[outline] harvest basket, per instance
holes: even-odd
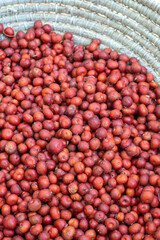
[[[74,39],[77,43],[86,44],[93,38],[98,37],[102,40],[101,48],[109,47],[122,53],[128,54],[130,56],[136,56],[145,67],[154,74],[156,81],[160,82],[159,78],[160,74],[160,4],[152,0],[0,0],[0,20],[4,25],[13,27],[15,31],[24,30],[31,26],[35,20],[40,19],[45,23],[51,24],[54,30],[61,33],[68,31],[71,31],[74,35]]]

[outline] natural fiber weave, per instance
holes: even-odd
[[[51,24],[54,30],[63,33],[70,30],[74,35],[74,39],[77,43],[88,44],[92,38],[98,37],[102,40],[101,48],[109,47],[122,53],[128,54],[130,56],[136,56],[145,67],[154,74],[156,81],[160,83],[159,76],[160,78],[160,4],[156,3],[155,0],[77,0],[0,0],[0,20],[4,25],[13,27],[15,31],[24,30],[31,26],[35,20],[41,19],[45,23]]]

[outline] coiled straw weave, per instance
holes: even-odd
[[[122,53],[128,54],[130,56],[136,56],[145,67],[154,74],[156,81],[160,83],[160,22],[160,4],[152,0],[73,0],[0,0],[0,20],[4,25],[13,27],[15,31],[21,30],[25,30],[32,25],[34,21],[40,19],[44,21],[42,22],[51,24],[54,30],[58,32],[63,33],[70,30],[74,35],[74,40],[78,43],[85,44],[89,43],[92,38],[98,37],[102,40],[101,48],[109,47]]]

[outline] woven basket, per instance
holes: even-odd
[[[160,4],[152,0],[0,0],[0,20],[4,25],[13,27],[15,31],[24,30],[31,26],[35,20],[41,19],[45,23],[51,24],[54,30],[58,32],[63,33],[70,30],[74,35],[74,42],[84,44],[89,43],[92,38],[98,37],[102,40],[101,48],[109,47],[122,53],[128,54],[130,56],[136,56],[140,61],[149,71],[153,73],[157,82],[160,82],[159,78],[160,74],[160,14]]]

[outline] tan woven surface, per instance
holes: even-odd
[[[141,62],[145,66],[155,75],[155,78],[159,83],[160,75],[160,4],[154,0],[0,0],[0,22],[4,23],[5,26],[12,26],[16,31],[26,29],[33,24],[34,20],[42,19],[44,23],[49,23],[52,25],[54,30],[62,33],[66,31],[71,31],[73,32],[76,43],[88,43],[92,38],[97,37],[102,40],[101,48],[110,47],[120,52],[126,53],[130,56],[136,56]]]

